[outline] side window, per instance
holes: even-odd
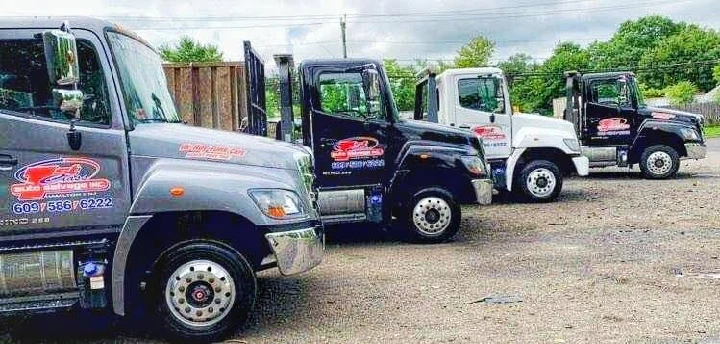
[[[0,40],[0,109],[33,115],[38,117],[62,121],[71,120],[59,110],[53,98],[53,87],[47,74],[43,43],[41,39],[34,40]],[[85,95],[85,100],[81,113],[81,121],[104,125],[109,125],[111,120],[108,91],[103,70],[95,50],[91,43],[85,40],[77,40],[78,60],[81,74],[78,87]]]
[[[459,102],[461,107],[479,111],[494,113],[505,113],[505,100],[502,86],[500,80],[492,77],[484,78],[462,79],[458,82],[459,91]]]
[[[371,106],[363,87],[363,82],[361,73],[324,73],[320,74],[318,82],[319,87],[318,94],[321,111],[327,114],[350,118],[360,120],[381,118],[385,117],[383,107]],[[380,111],[371,111],[374,108]],[[380,104],[385,104],[381,100]]]
[[[624,80],[620,79],[613,79],[611,80],[606,80],[596,81],[591,84],[591,102],[604,105],[613,106],[618,106],[627,107],[631,106],[630,88]]]

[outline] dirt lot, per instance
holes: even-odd
[[[666,181],[641,180],[638,172],[598,170],[588,178],[568,180],[559,202],[539,205],[498,203],[488,207],[465,207],[461,234],[451,243],[429,246],[403,244],[376,234],[369,240],[365,234],[340,228],[334,230],[323,265],[305,275],[285,279],[273,271],[260,274],[260,297],[255,315],[237,339],[242,342],[496,342],[500,343],[675,342],[720,343],[720,140],[712,141],[708,160],[684,162],[677,179]],[[134,342],[141,339],[126,334],[100,340]]]

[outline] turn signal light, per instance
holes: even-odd
[[[286,212],[283,206],[270,206],[267,211],[269,216],[277,218],[282,218],[286,216]]]

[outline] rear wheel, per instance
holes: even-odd
[[[680,163],[679,155],[676,150],[671,147],[664,145],[655,145],[645,149],[641,156],[640,167],[642,173],[645,178],[654,179],[663,179],[672,177],[678,172]]]
[[[203,341],[213,341],[229,334],[244,323],[255,302],[257,289],[255,275],[249,263],[241,254],[221,246],[209,243],[193,243],[172,251],[162,263],[157,301],[157,307],[161,324],[169,335],[180,340]]]
[[[445,241],[452,238],[459,230],[461,214],[460,208],[453,198],[451,193],[441,188],[426,188],[415,193],[405,212],[406,213],[405,230],[406,238],[410,241],[422,243],[437,243]]]
[[[554,201],[559,196],[563,184],[562,173],[556,164],[550,161],[544,160],[534,160],[525,165],[518,174],[516,174],[514,190],[518,191],[523,199],[533,202],[547,202]]]

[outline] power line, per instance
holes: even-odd
[[[451,17],[444,17],[412,19],[403,20],[403,23],[413,23],[482,20],[503,19],[542,16],[555,16],[563,13],[570,12],[579,14],[583,13],[600,12],[656,6],[686,2],[694,0],[649,0],[629,4],[593,7],[578,9],[558,9],[538,11],[493,13],[487,10],[482,13],[460,13]],[[303,16],[288,16],[282,21],[292,21],[291,23],[250,25],[220,25],[184,26],[175,28],[161,27],[133,26],[138,30],[179,30],[186,29],[209,30],[238,29],[303,26],[323,25],[330,23],[330,17],[325,21],[308,22],[307,20],[327,19],[323,17]],[[187,17],[183,18],[177,17],[156,17],[156,20],[177,22],[201,20],[206,21],[241,20],[242,17],[225,18],[221,17]],[[381,19],[379,20],[371,20],[347,21],[348,23],[361,24],[394,23],[398,21]],[[131,21],[143,21],[141,17],[103,16],[109,19],[125,19]],[[248,20],[271,20],[271,17],[253,17]],[[389,14],[381,16],[385,17],[400,16],[399,14]],[[374,18],[382,15],[373,15]],[[352,18],[352,14],[347,16]]]

